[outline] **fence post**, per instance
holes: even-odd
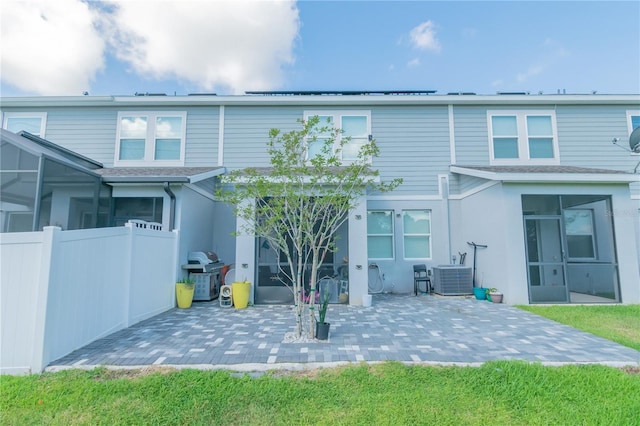
[[[128,222],[124,225],[128,232],[127,244],[123,254],[123,268],[126,273],[126,289],[123,302],[126,308],[124,311],[124,321],[125,327],[130,327],[131,309],[131,298],[133,269],[132,256],[135,252],[134,249],[137,227],[135,223]]]
[[[53,278],[52,270],[56,267],[55,262],[53,249],[56,245],[59,238],[59,233],[63,230],[59,227],[53,226],[43,227],[43,238],[41,260],[40,276],[37,283],[37,290],[33,339],[33,351],[31,363],[31,373],[41,373],[49,362],[48,346],[46,342],[47,338],[47,325],[50,327],[54,324],[47,324],[47,318],[49,292],[52,276]]]

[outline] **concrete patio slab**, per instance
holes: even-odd
[[[640,366],[640,352],[593,335],[510,306],[467,298],[426,295],[374,295],[372,306],[367,308],[343,305],[330,305],[326,318],[331,324],[329,340],[303,343],[284,343],[285,334],[294,330],[294,315],[292,306],[253,306],[239,310],[219,306],[219,302],[195,302],[190,310],[174,309],[90,344],[50,364],[46,370],[53,371],[65,368],[90,368],[101,365],[117,368],[156,366],[209,369],[224,368],[243,371],[330,366],[352,362],[371,362],[391,360],[409,363],[455,365],[476,365],[493,360],[520,360],[555,365],[570,363],[596,363],[617,366]]]

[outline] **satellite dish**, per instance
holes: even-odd
[[[640,153],[640,127],[636,127],[638,128],[634,129],[629,138],[629,143],[631,151],[635,153]]]

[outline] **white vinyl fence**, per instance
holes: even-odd
[[[45,227],[42,232],[15,233],[0,233],[0,374],[39,373],[51,362],[93,341],[175,307],[176,252],[177,233],[140,228],[128,223],[123,227],[65,231],[57,227]]]

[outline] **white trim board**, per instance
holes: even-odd
[[[451,165],[450,172],[492,180],[507,182],[547,182],[570,183],[574,182],[579,183],[583,182],[604,183],[628,183],[635,182],[639,179],[637,175],[625,173],[550,173],[541,172],[539,173],[534,172],[530,173],[522,172],[511,173],[499,172],[495,172],[462,167]]]

